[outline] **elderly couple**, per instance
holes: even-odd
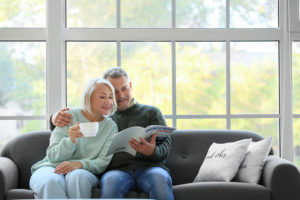
[[[150,198],[161,200],[173,200],[172,181],[167,169],[164,163],[169,151],[171,141],[169,137],[165,138],[159,138],[154,134],[149,141],[140,138],[141,142],[132,139],[127,142],[137,151],[136,157],[124,152],[115,153],[114,155],[105,156],[112,140],[113,134],[132,126],[167,125],[159,109],[152,106],[139,104],[133,97],[132,92],[132,85],[126,72],[121,67],[114,67],[105,72],[103,78],[93,79],[86,87],[83,93],[82,98],[81,108],[70,109],[66,108],[54,114],[50,121],[52,132],[48,149],[47,147],[46,157],[32,166],[32,175],[30,181],[30,187],[35,193],[37,198],[42,199],[58,198],[62,199],[73,198],[91,198],[91,192],[93,187],[97,187],[100,181],[101,194],[99,198],[125,198],[127,194],[130,190],[142,191],[148,194]],[[79,124],[84,122],[99,122],[98,134],[94,137],[82,137],[80,130]],[[103,173],[101,180],[97,177]]]

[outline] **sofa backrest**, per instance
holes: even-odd
[[[173,185],[175,185],[193,182],[205,157],[210,146],[213,142],[218,143],[234,142],[235,141],[248,138],[252,138],[252,141],[258,141],[263,139],[263,137],[253,132],[247,131],[221,130],[176,130],[171,137],[171,152],[167,160],[167,166],[170,170],[171,176],[173,181]],[[273,151],[271,150],[270,154],[273,154]]]
[[[19,136],[13,138],[6,143],[1,152],[1,156],[9,158],[15,162],[18,168],[19,173],[18,188],[29,188],[29,182],[31,174],[31,166],[38,161],[44,158],[46,154],[46,150],[49,144],[50,131],[39,131],[33,132],[23,134]]]

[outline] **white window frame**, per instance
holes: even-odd
[[[229,29],[229,6],[230,0],[226,0],[227,8],[227,19],[226,24],[227,28],[222,29],[188,28],[187,29],[175,28],[176,20],[175,0],[172,0],[172,28],[134,29],[120,27],[120,6],[121,0],[116,0],[117,21],[116,28],[66,28],[65,19],[66,2],[62,0],[47,0],[47,23],[46,28],[10,28],[0,29],[0,41],[46,41],[46,57],[47,101],[46,116],[40,116],[36,118],[49,119],[50,115],[66,106],[66,42],[71,41],[117,41],[117,64],[121,65],[120,51],[122,41],[169,41],[172,45],[172,69],[173,111],[172,115],[166,115],[166,118],[172,119],[175,126],[177,118],[226,118],[227,122],[227,128],[230,129],[230,118],[249,118],[254,117],[275,118],[279,118],[280,136],[280,156],[293,162],[293,145],[292,112],[291,55],[291,43],[294,38],[300,39],[299,32],[291,34],[290,25],[292,31],[300,31],[300,22],[291,18],[297,13],[299,17],[299,9],[295,9],[294,4],[300,5],[298,0],[279,0],[279,28],[240,28]],[[174,58],[175,56],[175,46],[177,41],[219,41],[226,42],[227,48],[226,58],[227,78],[229,77],[229,69],[230,41],[279,41],[279,77],[280,89],[279,94],[280,110],[279,114],[269,115],[234,115],[230,114],[230,97],[227,97],[227,114],[224,116],[213,115],[207,116],[195,116],[191,115],[183,116],[176,115],[176,80],[175,73],[176,67]],[[0,116],[0,120],[15,119],[33,119],[29,116],[24,116],[20,118],[16,116]],[[227,81],[227,91],[230,91],[228,79]]]

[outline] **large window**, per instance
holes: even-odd
[[[288,72],[290,59],[285,50],[290,48],[289,33],[286,33],[288,9],[289,2],[284,0],[157,0],[150,1],[136,0],[113,0],[109,1],[79,0],[39,0],[31,1],[11,0],[0,7],[0,26],[0,67],[5,74],[0,76],[4,85],[1,90],[0,109],[0,131],[10,130],[3,138],[3,143],[10,137],[30,130],[45,129],[50,115],[64,106],[75,107],[80,105],[80,99],[83,88],[90,79],[101,76],[105,70],[113,66],[121,66],[128,72],[133,86],[134,97],[141,103],[154,105],[160,108],[170,126],[174,126],[180,129],[244,129],[257,132],[265,136],[273,136],[273,147],[277,155],[282,155],[291,160],[291,155],[295,152],[298,159],[298,142],[294,140],[295,151],[288,144],[293,140],[292,133],[291,113],[286,112],[293,106],[288,101],[291,96],[285,96],[286,92],[292,92],[287,80],[291,80]],[[294,102],[297,101],[297,91],[299,87],[296,82],[293,86],[294,94]],[[294,115],[299,108],[294,104]],[[294,129],[298,120],[294,120]]]
[[[256,131],[266,136],[273,136],[273,145],[275,152],[279,154],[279,124],[280,120],[279,105],[279,38],[272,39],[266,36],[262,31],[278,27],[278,1],[194,1],[172,0],[154,1],[111,1],[105,3],[100,1],[88,1],[83,5],[76,0],[69,0],[67,6],[67,26],[73,28],[83,27],[104,28],[117,28],[115,34],[119,30],[131,31],[129,33],[124,31],[124,36],[118,35],[119,39],[114,42],[104,32],[108,30],[114,33],[112,29],[96,29],[104,35],[91,39],[87,37],[78,38],[78,42],[67,42],[67,102],[68,106],[79,106],[80,94],[88,80],[96,76],[100,76],[108,68],[116,65],[121,66],[127,70],[133,84],[134,97],[141,103],[151,104],[159,107],[168,120],[169,125],[175,126],[179,129],[244,129]],[[226,33],[226,40],[221,36],[216,35],[212,40],[197,35],[192,41],[188,34],[202,33],[200,28],[209,28],[216,34],[222,35],[222,28],[229,31],[231,27],[238,28],[241,32],[248,28],[246,33],[254,31],[256,36],[249,35],[244,39],[236,40],[235,34]],[[164,31],[186,31],[186,35],[171,40],[172,35],[165,37]],[[109,8],[102,12],[103,7]],[[75,33],[79,30],[73,29]]]

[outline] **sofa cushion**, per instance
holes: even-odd
[[[149,198],[149,196],[145,193],[143,192],[129,191],[126,197],[129,198]],[[93,188],[92,193],[92,198],[95,198],[99,199],[100,195],[100,189],[98,186],[97,188]]]
[[[7,200],[22,199],[34,199],[34,192],[32,190],[26,189],[11,189],[13,190],[9,190],[7,194]]]
[[[34,199],[34,193],[32,190],[28,189],[11,189],[13,190],[9,190],[7,194],[7,200],[24,199]],[[134,191],[129,191],[128,195],[127,193],[127,198],[149,198],[149,197],[146,193],[142,192],[139,193]],[[93,188],[92,193],[92,198],[99,199],[100,195],[100,188]]]
[[[194,182],[207,181],[231,181],[235,175],[238,170],[240,165],[244,159],[249,145],[253,139],[245,139],[234,142],[218,144],[220,143],[213,143],[208,150],[205,158],[194,181]]]
[[[245,158],[240,167],[236,175],[235,179],[242,182],[253,183],[257,183],[260,179],[265,160],[270,150],[272,142],[272,137],[270,137],[258,142],[252,142],[249,146]]]
[[[244,183],[234,182],[199,182],[195,183],[191,183],[173,186],[173,193],[177,200],[200,200],[198,199],[205,200],[263,200],[270,200],[271,198],[269,190],[263,186],[255,184]]]

